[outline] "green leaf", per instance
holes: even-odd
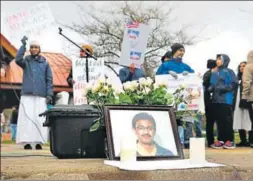
[[[122,104],[132,104],[132,101],[130,96],[126,94],[122,93],[120,93],[119,96],[119,102]]]
[[[92,132],[93,132],[99,129],[100,125],[100,118],[98,118],[92,126],[91,126],[89,131]]]

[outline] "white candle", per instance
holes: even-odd
[[[205,138],[190,138],[190,163],[193,164],[201,164],[205,163],[206,159],[205,158]]]
[[[122,136],[121,139],[120,156],[121,165],[122,164],[131,164],[136,161],[137,153],[137,147],[136,138],[134,136],[130,135]]]

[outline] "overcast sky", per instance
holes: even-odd
[[[238,63],[246,59],[247,52],[253,48],[253,1],[220,1],[222,2],[214,1],[178,1],[169,3],[176,7],[175,15],[178,16],[174,26],[179,27],[185,24],[191,23],[196,25],[191,31],[191,33],[199,32],[204,26],[206,27],[200,34],[201,37],[207,37],[211,39],[187,48],[186,50],[185,61],[198,71],[203,72],[205,69],[207,58],[215,58],[215,54],[220,53],[228,53],[231,59],[231,65],[234,70]],[[76,2],[70,1],[48,1],[55,20],[66,23],[71,23],[74,19],[78,19],[78,10],[76,6]],[[1,13],[9,13],[40,3],[37,1],[25,1],[21,2],[13,1],[1,1]],[[93,2],[83,1],[84,4],[91,3],[98,8],[105,8],[111,6],[113,2],[107,1],[99,1]],[[144,4],[156,3],[158,2],[145,2]],[[75,35],[76,40],[80,38]]]

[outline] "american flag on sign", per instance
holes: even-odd
[[[139,26],[139,22],[129,21],[128,21],[126,25],[128,28],[138,28]]]

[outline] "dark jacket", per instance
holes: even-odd
[[[242,75],[243,75],[241,71],[240,73],[240,64],[238,67],[238,73],[237,77],[240,82],[239,83],[237,90],[235,94],[235,98],[233,104],[233,109],[235,109],[235,107],[237,99],[239,99],[239,108],[245,109],[249,109],[250,107],[250,103],[243,99],[242,99],[243,83],[241,80],[242,80]],[[241,97],[237,97],[237,92],[239,88],[240,93],[239,96]]]
[[[223,65],[220,67],[219,67],[217,71],[212,73],[210,82],[211,84],[208,90],[213,93],[212,98],[212,102],[215,103],[227,104],[232,106],[233,104],[235,92],[238,84],[238,81],[233,70],[229,69],[228,67],[230,60],[230,59],[227,55],[223,54],[220,55],[223,60]]]
[[[143,70],[139,68],[135,68],[135,70],[133,74],[130,73],[130,68],[127,67],[123,67],[125,68],[120,69],[119,73],[119,77],[122,83],[126,83],[124,82],[138,80],[141,78],[146,76],[145,75]]]
[[[18,118],[18,110],[13,110],[11,115],[10,122],[12,124],[17,124]]]
[[[156,75],[161,75],[168,74],[169,71],[173,71],[179,74],[180,73],[184,73],[182,72],[186,71],[190,73],[194,73],[194,70],[188,65],[184,63],[183,63],[181,58],[179,59],[175,59],[173,58],[169,61],[167,61],[162,64],[161,64],[156,73]]]
[[[26,48],[23,44],[17,53],[16,58],[16,62],[23,70],[23,83],[22,88],[21,95],[31,95],[38,96],[42,97],[53,96],[53,79],[52,72],[50,66],[46,60],[43,56],[39,55],[35,57],[31,55],[25,56],[24,58],[25,50],[26,52]]]
[[[216,66],[216,61],[214,60],[209,59],[207,62],[207,68],[210,69],[206,72],[205,73],[203,76],[203,80],[204,94],[204,99],[205,107],[207,107],[211,102],[211,95],[209,91],[208,93],[208,89],[210,85],[210,81],[212,73],[211,69],[215,68]]]
[[[73,84],[72,80],[73,82],[72,68],[71,68],[70,72],[67,78],[67,80],[66,80],[69,86],[69,87],[73,88]]]

